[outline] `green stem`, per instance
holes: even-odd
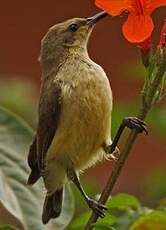
[[[122,169],[123,168],[131,150],[136,139],[138,134],[135,130],[131,131],[128,137],[125,145],[118,160],[113,169],[106,185],[103,191],[99,200],[99,203],[104,204],[105,204],[109,197],[118,178]],[[138,116],[140,119],[145,120],[146,117],[153,104],[154,99],[163,77],[166,70],[166,46],[163,50],[163,54],[160,61],[157,73],[150,87],[146,96],[147,100],[146,99],[147,103],[143,103],[142,107]],[[85,225],[85,230],[89,230],[93,229],[93,224],[97,222],[98,216],[93,213],[92,214],[86,226]]]

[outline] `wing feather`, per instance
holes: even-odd
[[[57,128],[60,115],[61,105],[61,88],[59,83],[57,82],[53,82],[48,89],[44,89],[39,105],[39,120],[37,132],[37,154],[39,167],[42,171],[44,168],[44,162],[46,154],[55,134]]]
[[[58,81],[50,82],[46,82],[48,83],[42,84],[40,97],[39,108],[39,118],[37,132],[33,142],[30,147],[28,158],[28,163],[32,171],[29,177],[28,181],[29,185],[35,183],[40,176],[41,172],[44,170],[45,164],[45,159],[48,149],[51,144],[55,134],[57,128],[60,115],[61,107],[61,87]]]

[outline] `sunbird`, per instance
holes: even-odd
[[[55,218],[60,215],[62,207],[64,186],[68,181],[72,181],[81,192],[88,205],[98,216],[103,217],[107,207],[88,197],[81,185],[79,178],[80,173],[104,158],[108,156],[114,158],[118,150],[115,143],[112,149],[111,128],[112,93],[109,81],[103,68],[90,59],[87,49],[88,41],[95,24],[108,14],[105,12],[101,12],[92,17],[86,18],[74,18],[55,25],[50,28],[42,40],[41,45],[41,50],[39,59],[42,71],[40,95],[38,112],[39,116],[37,130],[33,142],[30,147],[28,158],[28,163],[31,169],[30,175],[28,179],[28,184],[34,184],[41,176],[47,192],[43,208],[42,221],[45,225],[51,218]],[[136,127],[141,133],[144,125],[135,118],[135,120],[131,119],[124,119],[121,128],[127,126],[130,128]]]

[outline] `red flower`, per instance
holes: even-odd
[[[154,26],[152,19],[150,16],[153,11],[157,8],[161,6],[166,6],[166,0],[95,0],[97,6],[102,9],[109,13],[110,15],[115,16],[119,15],[124,11],[128,11],[129,15],[127,20],[124,24],[122,29],[124,35],[127,40],[133,43],[138,43],[142,42],[148,38],[151,34],[153,30]]]
[[[160,48],[164,48],[164,47],[166,44],[166,19],[165,21],[161,31],[160,39],[159,46]]]

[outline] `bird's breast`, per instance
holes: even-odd
[[[111,89],[107,78],[104,72],[98,65],[90,66],[85,65],[85,66],[80,68],[80,66],[77,68],[73,66],[74,72],[66,71],[62,71],[58,77],[61,81],[62,93],[62,100],[61,113],[58,127],[53,141],[52,146],[54,153],[58,155],[63,153],[65,157],[69,157],[76,166],[78,168],[82,168],[89,162],[90,158],[98,152],[101,148],[104,142],[110,141],[111,123],[112,97]]]

